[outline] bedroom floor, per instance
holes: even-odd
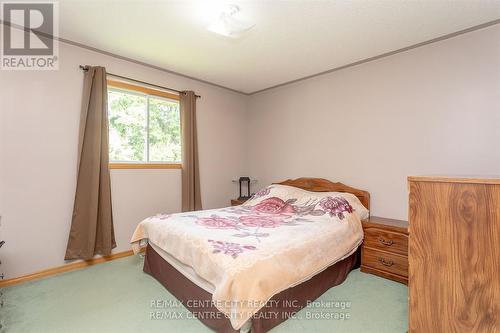
[[[181,307],[174,310],[184,318],[176,319],[150,319],[150,313],[157,310],[168,311],[173,309],[155,309],[151,307],[151,301],[158,300],[166,301],[175,300],[156,280],[142,272],[142,259],[136,255],[45,279],[3,289],[4,306],[0,312],[0,319],[4,327],[0,332],[86,332],[212,332],[196,319],[185,319],[188,311]],[[351,319],[305,319],[311,314],[318,313],[317,309],[303,309],[298,315],[299,319],[293,319],[286,321],[270,332],[274,333],[317,332],[372,332],[376,333],[405,332],[407,325],[407,287],[401,284],[354,270],[343,284],[331,289],[318,299],[326,302],[339,301],[350,302],[350,309],[343,310],[339,308],[332,311],[349,313]]]

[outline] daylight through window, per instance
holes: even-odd
[[[180,163],[181,157],[180,114],[178,97],[172,94],[119,82],[108,82],[108,106],[109,128],[109,162],[130,163]]]

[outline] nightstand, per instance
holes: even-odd
[[[362,272],[369,273],[406,284],[408,284],[408,221],[390,219],[379,217],[372,217],[362,221],[364,236],[364,240],[362,245],[361,268]]]
[[[231,202],[231,206],[237,206],[242,204],[248,200],[248,198],[244,199],[239,199],[240,198],[236,199],[232,199]]]

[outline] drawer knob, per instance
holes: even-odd
[[[393,265],[395,263],[392,260],[386,261],[384,258],[380,257],[379,256],[378,261],[383,265],[389,267]]]
[[[378,240],[381,244],[388,246],[390,246],[394,244],[394,241],[392,240],[387,240],[382,237],[379,237]]]

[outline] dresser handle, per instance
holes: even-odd
[[[389,267],[393,265],[394,263],[394,262],[390,260],[388,261],[387,262],[384,258],[380,257],[379,256],[378,261],[383,265]]]
[[[381,244],[388,246],[390,246],[394,244],[394,241],[392,240],[386,240],[382,237],[379,237],[378,240]]]

